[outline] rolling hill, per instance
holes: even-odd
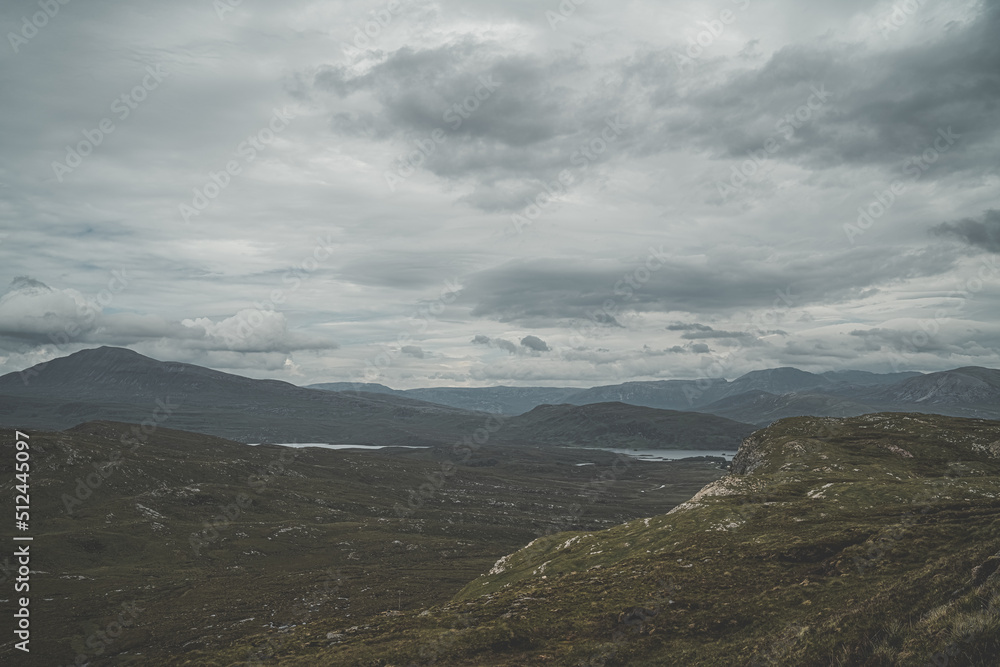
[[[619,447],[639,449],[661,448],[672,449],[736,449],[744,437],[754,430],[753,426],[721,417],[694,412],[662,410],[619,403],[600,403],[582,406],[566,405],[543,405],[514,418],[499,434],[500,441],[523,442],[541,445],[600,447]]]
[[[1000,651],[1000,432],[1000,423],[913,413],[882,413],[847,419],[784,419],[746,438],[728,474],[670,512],[632,521],[604,531],[582,531],[543,536],[501,559],[448,602],[350,627],[320,621],[291,631],[282,665],[418,664],[429,656],[439,665],[685,665],[707,667],[718,665],[995,665]],[[215,665],[232,665],[237,650],[205,654]]]
[[[779,419],[798,416],[851,417],[876,412],[876,408],[844,397],[825,394],[815,391],[808,391],[778,395],[760,390],[756,390],[721,399],[699,409],[704,412],[764,426]]]
[[[467,411],[396,396],[368,393],[351,395],[313,390],[274,380],[256,380],[183,363],[158,361],[126,349],[105,347],[75,353],[22,371],[0,376],[0,414],[5,425],[18,428],[64,429],[86,421],[110,420],[166,426],[247,442],[321,442],[399,444],[439,443],[479,427],[482,417]]]
[[[56,433],[29,430],[31,459],[31,653],[26,661],[9,637],[0,644],[0,665],[164,665],[176,661],[199,666],[219,665],[203,654],[240,647],[235,664],[275,664],[289,648],[290,630],[317,620],[349,627],[388,615],[446,601],[501,556],[555,527],[597,530],[646,514],[667,511],[724,473],[717,464],[702,461],[648,462],[622,469],[612,452],[485,445],[465,460],[444,449],[337,450],[248,445],[216,437],[159,427],[134,446],[132,425],[99,420]],[[14,438],[0,441],[0,492],[12,499],[14,491]],[[12,548],[0,557],[0,582],[9,594],[18,566]],[[599,498],[589,503],[585,494],[601,473],[617,469],[614,484],[601,484]],[[0,532],[9,545],[14,526],[9,520]],[[250,639],[263,641],[250,649]]]

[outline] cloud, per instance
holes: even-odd
[[[696,323],[677,323],[666,326],[666,329],[672,331],[694,331],[711,332],[713,329],[709,326]]]
[[[532,335],[528,335],[521,339],[520,344],[525,347],[533,351],[540,352],[548,352],[551,348],[542,340],[536,336]]]
[[[995,334],[984,338],[973,336],[967,331],[958,332],[948,329],[931,336],[925,330],[914,323],[914,328],[909,330],[894,328],[875,327],[868,329],[851,331],[849,335],[863,339],[863,349],[870,351],[886,351],[898,354],[916,352],[941,354],[945,356],[970,354],[974,350],[982,348],[984,343],[996,350],[1000,343]]]
[[[420,347],[416,346],[402,346],[401,350],[402,354],[416,358],[421,359],[425,358],[425,353]]]
[[[517,354],[517,348],[513,342],[503,339],[497,339],[493,339],[492,344],[493,345],[510,353],[511,354]]]
[[[621,115],[615,88],[606,83],[605,72],[597,71],[577,52],[527,53],[512,52],[507,45],[472,34],[458,34],[447,42],[423,48],[404,46],[386,54],[363,69],[345,64],[320,65],[306,85],[310,95],[333,94],[330,129],[350,137],[362,136],[394,145],[397,159],[389,168],[406,178],[411,168],[425,170],[450,181],[469,181],[473,187],[461,200],[486,211],[518,210],[546,184],[584,155],[579,151],[603,131],[609,119]],[[601,163],[612,154],[589,154],[586,163]],[[439,141],[432,139],[434,132],[441,132]],[[344,112],[345,104],[357,107]]]
[[[827,36],[810,43],[788,44],[776,50],[761,66],[752,61],[739,66],[728,60],[702,63],[697,84],[686,89],[676,86],[676,53],[669,48],[638,53],[629,61],[627,83],[660,100],[660,105],[649,105],[647,117],[641,120],[649,152],[682,142],[729,161],[744,161],[750,151],[759,151],[770,137],[778,142],[779,149],[766,158],[771,161],[790,162],[815,171],[850,165],[882,167],[900,171],[904,161],[924,152],[937,137],[938,130],[952,128],[962,139],[922,178],[937,180],[955,172],[996,173],[997,166],[989,163],[1000,142],[992,110],[1000,99],[1000,90],[993,84],[1000,65],[1000,45],[991,37],[1000,27],[1000,8],[994,3],[984,3],[933,38],[886,49],[873,48],[856,40]]]
[[[680,336],[684,339],[690,340],[719,338],[720,339],[753,339],[757,337],[753,334],[748,332],[739,332],[720,330],[716,330],[709,326],[696,323],[690,324],[677,324],[668,326],[667,329],[673,331],[686,331]]]
[[[470,341],[475,344],[488,345],[488,346],[498,348],[507,352],[512,355],[517,354],[518,350],[517,346],[512,342],[508,340],[500,338],[491,338],[480,334],[478,334]]]
[[[952,236],[969,245],[990,252],[1000,252],[1000,210],[991,209],[984,212],[982,216],[978,219],[967,218],[954,223],[942,223],[931,231],[940,236]]]
[[[40,345],[55,345],[61,349],[68,345],[104,344],[122,346],[145,345],[162,350],[202,352],[263,353],[289,353],[296,350],[332,350],[338,348],[335,342],[289,330],[285,316],[281,313],[264,309],[242,309],[234,315],[217,321],[207,317],[170,321],[156,315],[107,310],[124,287],[120,282],[99,294],[96,301],[85,297],[75,289],[56,289],[30,277],[22,276],[14,279],[9,289],[0,299],[0,337]]]
[[[600,312],[592,313],[592,320],[598,324],[610,326],[612,327],[625,328],[615,317],[607,313]]]
[[[782,307],[843,303],[867,298],[882,288],[915,277],[940,275],[954,266],[956,259],[952,254],[934,249],[901,250],[888,256],[884,249],[864,248],[803,255],[798,253],[759,259],[735,248],[719,247],[712,259],[673,257],[639,288],[626,290],[625,280],[635,267],[621,261],[593,261],[586,267],[571,259],[539,259],[513,262],[469,276],[460,300],[473,303],[472,315],[532,326],[571,324],[571,320],[594,319],[595,313],[608,315],[606,305],[609,299],[617,312],[720,312],[772,307],[776,302]],[[745,334],[726,332],[740,338]]]
[[[67,337],[78,337],[94,330],[101,307],[73,289],[56,290],[39,281],[27,276],[18,276],[13,279],[8,290],[0,299],[0,335],[40,343],[45,343]]]
[[[740,56],[703,60],[688,73],[678,69],[677,43],[660,48],[641,47],[612,61],[588,61],[579,51],[515,52],[505,43],[466,31],[441,42],[424,46],[407,45],[348,63],[319,65],[303,85],[312,95],[332,94],[330,129],[348,136],[393,143],[404,162],[451,181],[465,181],[473,188],[459,199],[487,211],[519,210],[562,170],[571,169],[578,178],[593,178],[588,164],[666,154],[684,148],[708,155],[724,172],[774,140],[778,147],[765,155],[767,161],[793,164],[815,172],[850,164],[903,172],[906,160],[920,155],[937,139],[938,131],[950,128],[962,138],[934,168],[921,174],[923,180],[938,180],[956,172],[997,172],[992,156],[1000,142],[992,110],[1000,98],[992,79],[1000,66],[1000,48],[992,37],[1000,26],[1000,8],[986,3],[975,13],[963,16],[935,40],[887,49],[866,48],[856,40],[827,38],[782,46],[762,60]],[[608,119],[617,117],[628,130],[615,141],[614,149],[583,161],[581,149],[601,133]],[[446,133],[440,143],[428,139],[436,129]],[[454,112],[468,99],[470,111]]]
[[[904,360],[913,370],[937,370],[959,364],[1000,365],[995,329],[1000,303],[996,265],[1000,86],[1000,3],[971,0],[922,3],[897,31],[879,24],[893,2],[808,3],[778,0],[744,12],[688,66],[677,61],[705,25],[697,3],[585,3],[553,31],[538,6],[524,0],[500,3],[402,3],[387,26],[360,48],[343,50],[374,15],[366,2],[244,4],[219,21],[205,0],[181,0],[130,11],[122,1],[71,5],[74,21],[51,20],[3,72],[3,86],[18,93],[0,104],[5,160],[0,161],[0,247],[4,254],[0,293],[0,372],[16,370],[86,346],[121,345],[152,356],[304,383],[361,378],[377,364],[382,382],[395,387],[541,382],[579,385],[705,375],[712,360],[725,359],[727,375],[775,366],[888,370],[893,351],[940,310],[951,315],[933,341]],[[292,111],[293,121],[248,162],[237,147],[266,126],[276,108]],[[52,169],[107,117],[116,125],[73,171],[58,178]],[[170,75],[123,119],[110,107],[160,64]],[[862,234],[847,240],[843,229],[899,179],[904,188]],[[188,226],[177,211],[212,175],[220,191]],[[721,196],[718,184],[758,158],[762,163],[735,195]],[[565,172],[572,182],[536,211],[524,208]],[[948,128],[959,138],[947,151],[924,152]],[[2,22],[20,26],[22,9],[0,3]],[[512,235],[512,212],[538,216]],[[530,333],[552,349],[543,353],[519,342]],[[392,191],[385,174],[412,170]],[[666,262],[646,265],[650,244]],[[230,159],[243,169],[224,184]]]
[[[202,337],[197,346],[203,349],[228,350],[239,352],[282,352],[286,353],[296,350],[332,350],[339,346],[334,342],[289,331],[287,320],[284,314],[273,310],[253,308],[241,310],[232,316],[216,321],[206,317],[182,320],[181,324]]]

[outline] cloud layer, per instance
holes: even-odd
[[[1000,126],[1000,5],[972,0],[919,3],[901,16],[888,0],[810,4],[779,0],[729,3],[725,23],[718,8],[692,2],[585,3],[561,14],[559,3],[404,2],[387,6],[353,2],[216,5],[199,0],[161,2],[69,4],[29,37],[21,34],[26,6],[4,5],[0,19],[9,32],[0,66],[0,84],[7,93],[0,121],[0,246],[6,258],[0,278],[0,371],[7,372],[88,346],[123,345],[153,356],[298,382],[365,379],[399,387],[489,384],[594,385],[637,379],[731,375],[788,364],[809,369],[934,370],[970,364],[998,366]]]

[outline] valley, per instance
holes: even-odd
[[[321,619],[349,627],[383,616],[444,603],[499,558],[539,536],[566,529],[600,529],[672,508],[724,473],[717,461],[628,462],[608,452],[481,447],[463,462],[447,447],[366,451],[248,445],[161,427],[115,463],[108,464],[124,438],[133,438],[129,424],[89,422],[63,432],[33,432],[33,592],[37,665],[164,664],[171,659],[227,649],[251,635],[266,639],[264,647],[246,647],[236,663],[256,658],[267,665],[286,650],[289,630]],[[1,469],[5,494],[13,477],[11,443],[3,443]],[[105,629],[125,610],[129,625],[110,643]],[[12,641],[0,647],[0,661],[13,658]],[[442,474],[442,462],[455,465]]]
[[[784,420],[746,439],[730,472],[669,513],[633,520],[603,531],[577,530],[540,538],[500,559],[444,604],[372,619],[360,626],[322,620],[291,630],[281,664],[394,665],[915,665],[995,665],[1000,643],[1000,423],[894,412],[841,420],[806,418]],[[203,664],[235,665],[237,651],[205,652]],[[265,646],[261,636],[244,646]]]
[[[998,568],[1000,547],[1000,421],[916,412],[851,413],[887,397],[963,413],[992,405],[996,371],[969,369],[900,378],[841,373],[817,391],[812,375],[780,369],[705,385],[719,394],[745,388],[701,407],[745,418],[632,404],[691,387],[639,383],[617,394],[593,391],[607,402],[540,404],[517,414],[478,411],[382,392],[304,388],[152,359],[126,350],[99,347],[0,378],[0,424],[32,434],[32,627],[38,642],[33,664],[74,665],[489,665],[918,665],[989,665],[998,652]],[[0,443],[3,491],[14,493],[13,439]],[[778,418],[788,406],[818,415]],[[13,658],[13,641],[0,645],[0,661]],[[14,571],[9,557],[2,565],[6,584]],[[465,389],[435,395],[466,396]]]

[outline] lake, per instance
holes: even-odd
[[[641,461],[667,461],[700,456],[708,456],[721,457],[731,461],[737,450],[697,450],[675,449],[657,449],[639,450],[612,448],[573,448],[584,450],[596,450],[617,453],[627,455]]]
[[[257,446],[261,444],[270,444],[280,446],[298,448],[311,447],[315,447],[331,449],[351,449],[370,450],[387,448],[391,447],[400,448],[428,448],[425,446],[402,446],[343,444],[315,443],[247,443],[251,446]]]

